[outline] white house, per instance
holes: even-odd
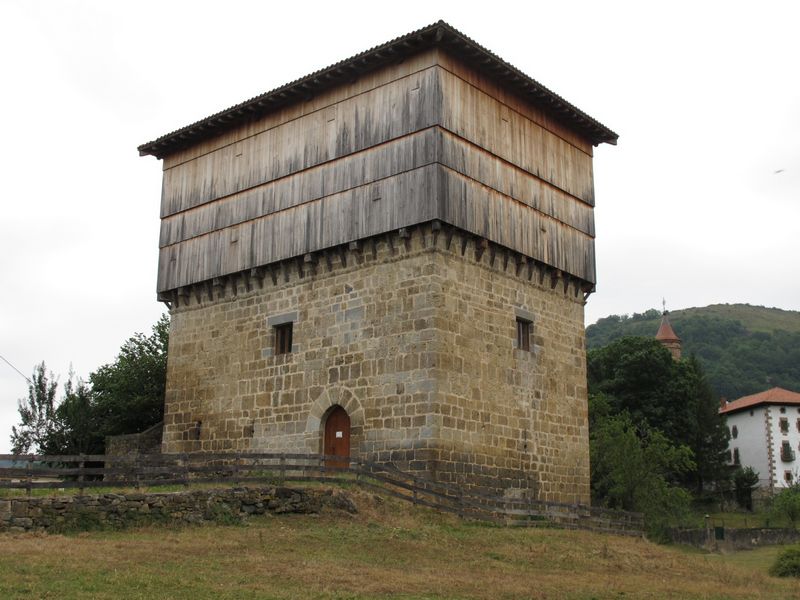
[[[733,464],[752,467],[760,475],[760,486],[772,489],[787,487],[794,481],[800,480],[800,463],[796,460],[800,449],[800,394],[776,387],[769,390],[728,402],[722,401],[719,413],[726,417],[731,436],[729,443],[730,459]]]

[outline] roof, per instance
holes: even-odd
[[[793,392],[779,387],[774,388],[755,394],[743,397],[731,402],[729,402],[719,409],[719,414],[726,414],[760,405],[786,404],[791,405],[800,405],[800,393]]]
[[[657,341],[668,342],[680,341],[680,339],[671,327],[666,313],[664,313],[662,317],[661,323],[655,338]]]
[[[603,143],[616,144],[618,135],[605,126],[442,20],[426,27],[402,36],[224,110],[139,146],[140,156],[150,155],[161,158],[203,140],[217,135],[236,126],[295,102],[305,100],[314,95],[392,62],[434,47],[442,48],[512,90],[531,103],[548,113],[551,117],[586,137],[594,146]]]

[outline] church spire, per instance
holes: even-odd
[[[680,360],[681,356],[681,340],[674,331],[668,319],[668,312],[665,307],[665,303],[662,298],[662,305],[663,307],[661,323],[655,338],[666,348],[670,351],[674,360]]]

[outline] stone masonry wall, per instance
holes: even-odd
[[[162,437],[163,422],[160,422],[140,433],[111,436],[106,436],[105,447],[105,455],[117,456],[136,454],[148,454],[160,452]]]
[[[242,520],[250,515],[290,513],[316,513],[325,508],[357,512],[351,499],[343,491],[326,489],[297,489],[282,487],[234,488],[164,493],[110,493],[97,495],[29,498],[0,499],[0,531],[16,532],[34,530],[59,531],[111,527],[115,528],[152,523],[166,523],[233,522]]]
[[[587,391],[582,293],[577,297],[559,281],[554,289],[549,275],[539,284],[537,274],[532,274],[533,284],[527,280],[527,266],[516,276],[516,262],[488,249],[477,263],[469,254],[441,253],[437,271],[441,281],[442,308],[435,322],[443,341],[439,393],[441,419],[440,438],[454,462],[466,464],[484,487],[501,473],[507,478],[506,488],[536,489],[537,500],[589,504],[589,465]],[[531,321],[532,335],[529,352],[516,347],[516,316]]]
[[[512,494],[523,493],[542,500],[586,503],[590,499],[583,310],[580,283],[554,279],[557,274],[540,265],[522,265],[523,258],[452,230],[435,230],[429,224],[402,235],[362,241],[357,248],[341,249],[285,264],[259,282],[242,278],[219,282],[206,296],[186,298],[172,309],[163,452],[254,450],[320,453],[326,411],[340,404],[351,417],[351,452],[354,458],[387,461],[446,480]],[[274,324],[290,319],[294,324],[292,353],[274,356]],[[515,348],[517,316],[533,321],[531,352]]]

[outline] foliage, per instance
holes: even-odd
[[[53,454],[99,454],[104,452],[105,436],[140,432],[160,421],[163,417],[167,349],[169,330],[169,317],[164,314],[155,325],[150,336],[137,333],[123,344],[115,361],[102,366],[89,375],[89,383],[74,378],[72,372],[64,387],[64,395],[60,402],[56,402],[57,380],[51,372],[48,376],[43,362],[34,369],[27,399],[19,402],[20,426],[12,428],[11,443],[13,453],[26,453],[33,447],[38,453]]]
[[[800,547],[791,547],[782,552],[771,567],[769,571],[770,574],[777,577],[793,577],[800,578]]]
[[[772,510],[775,514],[787,517],[794,528],[800,520],[800,482],[795,482],[794,484],[780,491],[773,500],[772,505]]]
[[[16,426],[12,427],[11,442],[13,454],[28,453],[31,449],[38,453],[48,453],[50,448],[49,443],[54,427],[55,417],[57,380],[51,371],[47,375],[45,362],[35,366],[29,384],[27,399],[21,399],[18,404],[18,409],[20,416],[19,428]]]
[[[800,313],[745,305],[716,305],[707,307],[671,312],[670,319],[673,327],[682,340],[684,354],[695,354],[706,372],[710,385],[717,395],[732,399],[777,386],[795,390],[800,389]],[[660,312],[652,309],[643,313],[630,316],[611,315],[588,327],[586,331],[588,349],[598,349],[626,336],[653,337],[659,328]]]
[[[758,485],[759,479],[759,473],[755,471],[752,467],[748,466],[743,469],[739,468],[734,472],[733,477],[735,495],[737,503],[740,507],[750,511],[753,511],[752,493]]]
[[[668,525],[687,516],[689,511],[690,497],[688,493],[671,482],[673,478],[694,468],[689,447],[673,445],[658,429],[638,429],[627,412],[619,415],[602,418],[591,431],[591,477],[593,497],[610,507],[644,513],[646,526],[651,537],[664,540]]]
[[[148,337],[138,332],[124,343],[115,361],[99,368],[89,376],[92,392],[94,409],[100,430],[103,436],[140,432],[160,421],[163,417],[169,323],[169,317],[163,314]]]
[[[729,433],[723,419],[717,415],[718,403],[705,377],[700,363],[692,357],[675,362],[668,351],[653,338],[623,338],[603,348],[593,350],[588,353],[588,378],[590,398],[590,428],[595,427],[604,417],[625,414],[629,414],[633,423],[644,430],[659,429],[674,446],[684,446],[690,449],[694,458],[694,468],[680,472],[680,480],[700,491],[708,482],[719,482],[727,478],[727,448]]]
[[[92,402],[91,388],[82,380],[77,378],[77,382],[71,372],[69,377],[64,387],[64,395],[55,412],[54,426],[49,443],[50,449],[47,453],[54,454],[98,454],[103,452],[104,440],[100,431]]]

